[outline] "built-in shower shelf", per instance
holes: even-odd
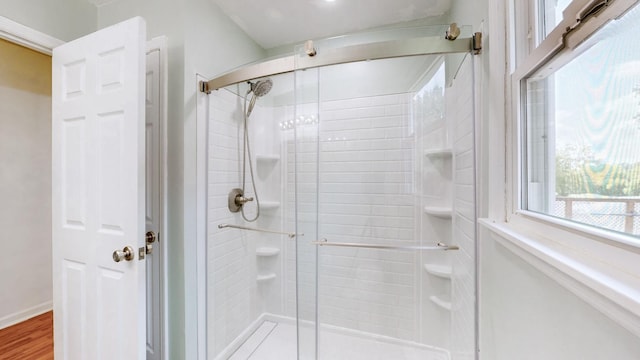
[[[425,214],[440,218],[447,219],[451,219],[452,215],[452,208],[448,207],[429,206],[425,206],[424,208],[424,212]]]
[[[260,209],[263,210],[272,210],[276,209],[280,207],[280,202],[276,201],[260,201]]]
[[[439,157],[451,157],[452,155],[452,149],[450,148],[441,148],[439,149],[432,149],[426,150],[424,151],[424,155],[428,157],[434,157],[432,158]]]
[[[257,155],[256,156],[256,161],[259,163],[270,164],[274,164],[280,160],[280,155],[276,154],[259,154]]]
[[[432,264],[425,264],[424,267],[425,271],[430,274],[438,277],[447,279],[451,279],[452,270],[451,266]]]
[[[271,247],[260,247],[256,249],[256,256],[261,257],[270,257],[278,255],[280,253],[280,249]]]
[[[447,311],[451,311],[451,302],[448,300],[446,300],[439,296],[433,295],[429,297],[429,300],[441,308],[447,310]]]
[[[272,274],[260,275],[258,275],[256,279],[257,282],[265,282],[273,280],[278,276],[274,273],[270,273]]]

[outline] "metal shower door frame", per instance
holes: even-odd
[[[422,37],[405,40],[395,40],[333,48],[328,49],[318,52],[307,52],[307,56],[295,54],[265,61],[255,64],[247,65],[207,81],[200,81],[199,90],[206,93],[234,84],[268,76],[289,73],[294,71],[327,66],[361,61],[413,56],[461,53],[479,53],[482,47],[481,40],[482,34],[478,32],[471,37],[449,40],[444,37]]]

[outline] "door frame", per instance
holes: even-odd
[[[168,323],[168,288],[167,284],[168,274],[167,224],[167,204],[168,174],[167,167],[168,151],[167,141],[168,89],[168,42],[166,36],[159,36],[147,41],[147,45],[145,54],[156,50],[160,52],[159,76],[160,76],[159,96],[160,102],[159,120],[160,124],[160,175],[159,183],[160,195],[160,214],[161,230],[158,247],[160,255],[160,319],[161,329],[160,333],[161,343],[161,359],[167,359],[169,352],[169,345],[167,339],[169,334]]]
[[[167,245],[167,187],[168,176],[167,167],[167,114],[168,74],[168,56],[167,37],[161,36],[147,41],[145,54],[153,50],[160,50],[160,145],[161,149],[160,154],[160,170],[161,176],[160,180],[161,222],[161,241],[163,241],[161,254],[160,291],[161,295],[160,302],[161,314],[160,314],[162,350],[161,359],[167,359],[169,352],[169,343],[167,339],[169,333],[168,324],[168,290],[167,281],[168,277],[166,243]],[[51,56],[54,48],[66,42],[16,22],[0,15],[0,38],[44,54]]]
[[[8,41],[28,48],[50,56],[52,55],[52,49],[65,43],[65,42],[16,22],[0,15],[0,38]]]

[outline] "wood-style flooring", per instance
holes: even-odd
[[[0,330],[0,360],[38,360],[53,359],[53,315],[51,311],[17,324]]]

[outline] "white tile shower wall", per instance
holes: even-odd
[[[222,223],[237,224],[260,227],[265,226],[280,226],[279,210],[263,211],[256,225],[244,223],[239,213],[231,213],[227,207],[227,197],[230,190],[241,186],[242,146],[242,109],[241,99],[226,89],[210,94],[209,120],[208,179],[207,290],[207,309],[208,345],[212,354],[217,355],[237,337],[264,312],[278,313],[281,308],[282,281],[278,258],[268,259],[256,258],[256,247],[265,245],[278,248],[282,246],[280,237],[233,229],[218,229],[217,225]],[[264,123],[272,123],[271,109],[256,107],[250,119],[253,158],[259,153],[279,153],[279,141],[272,140],[278,131]],[[270,182],[280,182],[279,171],[271,164],[254,164],[258,191],[264,201],[279,201],[281,196]],[[266,275],[274,272],[278,277],[263,283],[257,283],[257,275]],[[249,203],[247,215],[251,217],[255,212],[255,203]],[[247,194],[253,197],[253,192],[247,182]]]
[[[293,229],[303,235],[287,242],[285,253],[286,259],[285,282],[285,315],[293,317],[297,314],[303,321],[315,321],[316,307],[316,247],[310,243],[317,237],[317,158],[318,146],[317,142],[318,128],[317,124],[299,125],[295,130],[291,129],[284,132],[283,140],[286,153],[286,176],[285,225],[287,229]],[[290,120],[298,116],[318,115],[317,104],[303,104],[296,107],[291,106],[277,107],[274,112],[279,121]],[[296,223],[296,202],[295,195],[296,187],[298,199],[297,210],[298,214]]]
[[[311,226],[317,215],[319,220],[318,236],[329,241],[407,245],[415,244],[416,175],[415,170],[415,126],[408,115],[408,94],[393,95],[323,102],[320,109],[320,134],[314,126],[300,126],[297,131],[299,219]],[[417,280],[417,254],[412,252],[323,247],[319,250],[319,319],[321,323],[416,341],[419,328]],[[300,287],[298,293],[315,292],[315,248],[309,247],[308,251],[299,252],[298,266]],[[300,303],[302,317],[314,318],[314,303]],[[293,188],[294,174],[291,166],[287,179],[289,188]],[[316,165],[319,158],[319,199],[315,194],[318,178]],[[293,156],[293,146],[289,145],[287,156]],[[293,201],[289,192],[289,203]]]
[[[445,89],[434,89],[426,96],[414,96],[412,100],[414,113],[418,123],[418,160],[416,165],[421,171],[416,181],[421,185],[422,202],[416,210],[422,220],[419,226],[419,236],[426,243],[431,245],[438,242],[451,243],[451,220],[433,216],[424,212],[424,207],[437,207],[448,208],[452,207],[452,157],[443,154],[426,156],[425,151],[429,152],[451,148],[452,123],[446,118],[444,98]],[[420,307],[421,327],[420,342],[447,349],[450,347],[450,312],[431,300],[434,296],[448,303],[451,297],[451,281],[427,272],[423,266],[432,265],[447,267],[451,266],[451,253],[425,251],[420,253],[419,271],[421,278],[419,290],[421,292]]]
[[[452,295],[452,304],[451,321],[452,339],[451,354],[453,360],[470,359],[475,359],[475,303],[476,299],[475,278],[475,214],[474,210],[475,198],[474,172],[473,163],[474,159],[473,106],[473,75],[471,58],[467,56],[460,69],[450,89],[447,93],[447,97],[453,97],[456,101],[448,101],[447,117],[454,123],[453,138],[454,171],[453,176],[454,190],[453,243],[461,248],[453,254]]]

